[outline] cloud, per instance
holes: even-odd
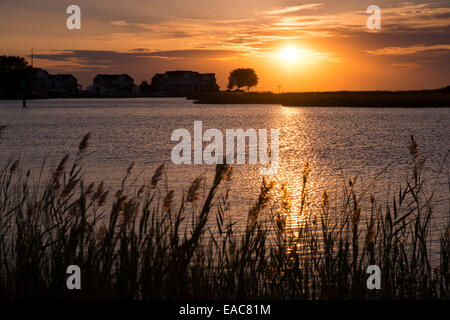
[[[402,55],[415,54],[421,52],[427,51],[442,50],[450,50],[450,45],[446,44],[440,44],[436,45],[416,45],[405,47],[387,47],[375,50],[366,50],[366,52],[375,55]]]
[[[323,4],[319,3],[315,3],[317,4],[310,4],[295,6],[291,6],[284,8],[265,11],[264,10],[263,14],[268,15],[280,15],[288,13],[297,12],[302,10],[317,9],[323,7]]]
[[[366,26],[366,21],[369,15],[364,11],[352,11],[347,9],[331,14],[326,9],[314,14],[305,14],[305,10],[316,9],[324,7],[323,3],[312,3],[303,5],[291,6],[263,11],[244,19],[175,18],[169,20],[147,23],[140,21],[119,20],[109,22],[116,28],[124,31],[109,34],[110,42],[118,42],[125,38],[140,45],[145,45],[150,42],[163,43],[165,48],[181,48],[185,49],[203,47],[213,49],[237,50],[256,53],[263,48],[276,47],[281,41],[314,41],[319,38],[349,38],[354,39],[353,44],[357,48],[360,39],[369,37],[370,31]],[[382,28],[377,34],[377,38],[371,38],[378,47],[385,46],[395,43],[401,46],[410,43],[412,38],[415,43],[423,43],[427,44],[442,43],[450,30],[450,8],[446,8],[443,4],[422,4],[402,3],[395,7],[382,8]],[[364,48],[359,50],[364,53]]]
[[[417,68],[421,68],[422,66],[423,65],[413,62],[403,62],[401,63],[392,63],[391,65],[395,67],[406,68],[414,69]]]
[[[66,62],[84,69],[106,68],[115,66],[138,65],[142,63],[148,62],[148,60],[160,60],[197,59],[218,59],[216,60],[230,59],[239,56],[241,52],[229,50],[207,50],[203,49],[183,50],[157,51],[150,51],[144,48],[138,48],[126,52],[99,50],[72,50],[52,51],[45,53],[35,53],[33,58],[55,62]]]
[[[116,21],[111,21],[110,23],[111,25],[120,26],[128,26],[129,24],[129,23],[123,20],[118,20]]]
[[[382,20],[380,32],[386,34],[398,33],[437,32],[448,34],[450,23],[450,8],[442,7],[442,4],[419,4],[403,3],[397,7],[387,8],[381,8],[381,14]],[[294,15],[275,17],[270,24],[277,28],[283,28],[286,32],[291,31],[303,32],[304,31],[313,31],[315,36],[321,34],[328,37],[345,36],[351,36],[363,32],[370,32],[366,27],[366,21],[368,14],[364,11],[343,11],[335,14],[299,15]]]

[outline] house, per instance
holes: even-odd
[[[116,75],[100,74],[95,77],[93,81],[93,85],[89,88],[92,93],[97,96],[108,97],[129,97],[133,96],[133,92],[136,91],[133,78],[126,74]]]
[[[46,70],[38,68],[40,69],[35,69],[33,78],[32,91],[33,95],[45,97],[53,97],[58,95],[62,95],[64,92],[64,82],[59,76],[49,74]]]
[[[63,82],[63,85],[65,93],[72,97],[78,96],[81,90],[81,85],[78,84],[77,78],[70,74],[58,74],[57,76],[61,78]]]
[[[67,74],[59,74],[55,75],[49,74],[46,70],[38,68],[34,70],[32,85],[32,93],[34,96],[45,97],[74,97],[78,96],[80,89],[80,85],[78,85],[77,79],[73,75]]]
[[[150,96],[182,97],[194,92],[205,92],[218,91],[218,86],[216,81],[215,74],[211,73],[201,74],[197,72],[189,71],[169,71],[163,74],[155,74],[151,81],[150,90]]]

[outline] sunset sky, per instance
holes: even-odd
[[[450,84],[450,1],[415,1],[411,2],[380,0],[370,1],[352,0],[330,1],[326,0],[308,1],[280,0],[229,0],[225,1],[207,0],[88,0],[65,1],[35,0],[2,0],[0,4],[0,54],[29,56],[33,47],[35,55],[34,66],[47,69],[50,73],[73,73],[85,88],[97,73],[129,73],[138,85],[143,80],[150,81],[153,74],[171,70],[191,70],[216,74],[220,86],[224,89],[229,71],[238,67],[250,67],[255,69],[261,81],[256,90],[286,91],[358,90],[439,88]],[[66,25],[66,9],[71,3],[81,7],[81,30],[67,30]],[[381,7],[381,30],[368,30],[366,9],[371,3]]]

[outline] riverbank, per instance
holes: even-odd
[[[445,88],[434,90],[406,91],[353,91],[319,92],[285,93],[278,94],[267,92],[253,92],[249,93],[239,92],[222,92],[214,94],[192,95],[187,98],[192,100],[197,104],[280,104],[284,106],[309,106],[332,107],[406,107],[410,108],[422,107],[426,108],[433,107],[450,107],[450,86]]]

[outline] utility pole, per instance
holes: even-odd
[[[278,86],[279,95],[281,93],[281,89],[282,87],[283,86],[279,85]]]

